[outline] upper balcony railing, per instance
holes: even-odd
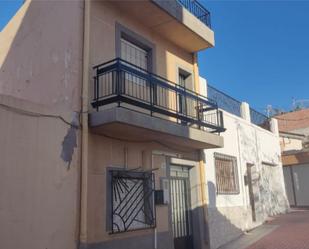
[[[207,26],[210,28],[211,28],[211,24],[210,13],[206,8],[197,1],[195,0],[177,0],[177,2],[178,2],[182,5],[188,10],[202,22]]]
[[[223,110],[239,117],[242,117],[241,112],[241,102],[221,91],[208,84],[207,85],[207,96],[212,99],[216,101],[219,108]],[[265,115],[260,112],[259,112],[252,108],[250,108],[250,117],[251,123],[252,123],[265,129],[270,131],[270,127],[269,118]]]
[[[223,119],[222,112],[218,110],[216,102],[198,94],[168,80],[147,71],[128,62],[118,58],[93,67],[95,71],[94,82],[94,98],[91,105],[98,110],[100,106],[116,103],[119,107],[123,103],[133,106],[143,110],[147,110],[152,116],[156,113],[169,118],[183,125],[190,126],[203,129],[210,132],[222,132],[225,130],[223,126]]]

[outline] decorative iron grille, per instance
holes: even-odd
[[[149,172],[139,172],[124,170],[112,170],[111,172],[112,198],[112,229],[111,233],[117,233],[141,229],[150,228],[155,226],[154,190],[155,189],[154,182],[154,175]]]
[[[239,193],[238,172],[237,165],[237,161],[236,157],[226,155],[218,153],[214,153],[215,164],[216,182],[217,194],[237,194]]]

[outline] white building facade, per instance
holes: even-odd
[[[208,216],[210,248],[212,249],[217,248],[238,237],[245,231],[247,231],[265,222],[268,217],[288,211],[288,203],[285,190],[281,159],[281,155],[277,122],[274,120],[270,120],[269,130],[260,127],[254,124],[250,119],[254,119],[255,111],[249,108],[248,103],[239,103],[239,116],[237,110],[233,114],[223,110],[224,114],[223,120],[226,130],[222,135],[224,138],[224,148],[204,150],[206,168],[205,173],[208,195]],[[208,87],[208,97],[216,99],[220,108],[220,103],[224,105],[228,96],[220,92],[212,93],[217,90]],[[230,103],[225,109],[229,110],[233,103]],[[232,99],[234,106],[237,106],[236,100]],[[206,80],[200,79],[205,84]],[[225,100],[220,99],[222,96]]]

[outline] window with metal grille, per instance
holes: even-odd
[[[139,172],[124,170],[110,170],[111,182],[111,215],[112,220],[111,233],[116,233],[130,231],[140,229],[150,228],[155,226],[154,192],[154,177],[152,173],[146,172]]]
[[[237,169],[237,161],[236,157],[226,155],[217,153],[214,154],[215,164],[216,182],[216,186],[217,194],[238,194],[239,192],[238,174]]]

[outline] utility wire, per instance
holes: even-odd
[[[33,117],[54,118],[61,120],[62,122],[71,127],[73,127],[77,129],[81,128],[81,126],[73,124],[61,116],[60,115],[44,114],[42,113],[29,111],[22,109],[14,107],[4,104],[0,103],[0,107],[1,107],[5,109],[22,115]],[[157,140],[143,140],[145,141],[139,140],[124,139],[104,134],[96,134],[102,136],[103,136],[110,139],[114,139],[119,141],[133,143],[156,143],[164,147],[174,151],[176,150],[180,152],[187,153],[192,151],[181,150],[177,148],[173,148],[172,146],[169,146]],[[87,112],[82,112],[84,113],[86,113]],[[81,112],[77,112],[80,113],[82,113]]]
[[[67,121],[66,119],[59,115],[45,114],[42,113],[29,111],[15,107],[10,106],[5,104],[0,103],[0,107],[22,115],[34,117],[52,118],[55,118],[60,120],[64,123],[70,126],[75,128],[79,128],[79,126],[71,123],[72,122]]]

